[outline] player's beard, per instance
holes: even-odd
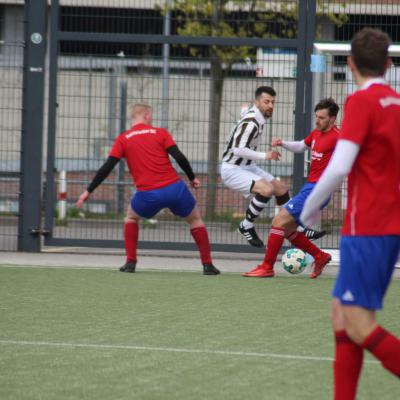
[[[273,111],[273,110],[270,111],[268,110],[263,113],[263,114],[266,119],[268,119],[272,117]]]
[[[317,126],[317,130],[322,131],[320,132],[325,132],[330,130],[332,125],[331,124],[329,121],[327,124],[325,124],[319,128]]]

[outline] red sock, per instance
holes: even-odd
[[[191,234],[199,250],[200,254],[201,262],[204,264],[212,264],[212,262],[210,244],[206,227],[202,226],[203,227],[199,227],[191,229]]]
[[[272,226],[269,234],[268,239],[266,251],[263,263],[273,267],[276,261],[280,248],[281,248],[285,238],[284,235],[284,229],[277,227]]]
[[[320,253],[321,253],[321,250],[310,241],[303,233],[299,232],[296,231],[287,237],[288,240],[296,247],[302,250],[307,253],[311,254],[314,258]]]
[[[395,375],[400,378],[400,340],[390,333],[391,332],[385,331],[381,326],[377,326],[364,341],[363,347],[370,351],[382,364],[384,368],[385,368],[391,372]]]
[[[126,262],[134,261],[135,263],[137,260],[137,253],[136,255],[138,236],[138,224],[134,222],[127,222],[124,226],[124,237],[126,256]]]
[[[356,397],[357,385],[363,362],[363,348],[354,342],[349,338],[344,330],[335,332],[335,341],[336,345],[335,358],[333,366],[334,374],[334,400],[354,400]]]

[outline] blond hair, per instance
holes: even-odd
[[[134,119],[135,119],[141,116],[147,111],[151,111],[152,109],[153,108],[149,105],[145,103],[136,103],[131,106],[131,118]]]

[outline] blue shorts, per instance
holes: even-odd
[[[287,211],[292,215],[298,225],[302,225],[299,218],[304,206],[306,200],[317,183],[306,183],[301,189],[299,193],[290,199],[284,206]],[[326,207],[330,200],[330,198],[321,206],[321,210]]]
[[[134,212],[140,216],[146,218],[151,218],[162,209],[169,208],[173,214],[183,218],[188,216],[194,208],[196,204],[195,199],[182,180],[179,181],[164,187],[157,189],[145,191],[137,191],[131,201],[131,206]]]
[[[340,267],[338,276],[332,293],[333,297],[338,298],[342,305],[356,305],[367,309],[374,310],[382,308],[383,300],[389,284],[400,250],[400,235],[388,235],[386,236],[342,236],[340,246]]]

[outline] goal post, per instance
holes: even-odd
[[[314,43],[313,48],[313,52],[311,56],[311,60],[310,69],[312,73],[312,107],[321,99],[327,96],[331,96],[331,94],[325,92],[325,86],[334,82],[332,77],[327,78],[328,70],[328,64],[333,65],[332,60],[328,60],[328,57],[339,56],[346,56],[350,54],[351,47],[350,43]],[[400,68],[395,67],[388,70],[386,77],[390,83],[394,83],[400,86]],[[346,207],[347,193],[347,180],[344,180],[341,188],[341,207],[344,211]],[[351,75],[350,71],[346,68],[346,75],[345,84],[347,89],[345,94],[346,96],[356,89],[353,80],[347,78],[347,73]],[[400,45],[391,45],[389,48],[389,54],[391,57],[400,56]],[[312,127],[314,122],[314,113],[312,113],[311,119]],[[329,72],[334,73],[333,67]]]
[[[346,56],[350,54],[351,47],[350,43],[314,43],[313,48],[313,53],[311,56],[311,63],[310,67],[312,74],[312,78],[313,82],[312,87],[312,100],[313,106],[321,98],[325,97],[324,85],[326,81],[327,63],[327,56]],[[400,56],[400,45],[391,45],[389,48],[389,54],[391,57],[396,56]]]

